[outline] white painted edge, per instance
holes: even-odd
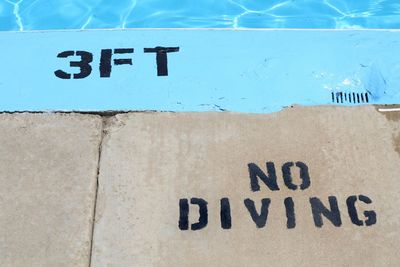
[[[400,108],[386,108],[388,109],[383,108],[379,108],[378,111],[383,112],[395,112],[400,111]]]

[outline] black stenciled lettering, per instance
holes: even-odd
[[[253,163],[249,163],[248,166],[249,175],[250,179],[251,191],[255,192],[260,190],[260,186],[258,182],[258,178],[259,178],[267,185],[270,190],[274,191],[279,190],[279,188],[277,184],[277,178],[276,173],[275,166],[273,162],[266,162],[266,166],[268,175],[263,172],[260,167]]]
[[[284,164],[283,163],[282,170],[284,182],[287,187],[292,190],[296,190],[298,187],[297,185],[293,184],[292,174],[291,173],[291,169],[294,165],[294,163],[292,162],[288,162]],[[302,180],[302,184],[300,185],[300,189],[303,190],[307,189],[310,185],[310,178],[309,174],[308,167],[305,163],[301,162],[296,162],[296,168],[297,166],[300,170],[300,179]]]
[[[353,224],[360,226],[364,225],[363,224],[363,221],[359,220],[358,217],[357,211],[355,205],[356,200],[357,202],[357,196],[349,196],[346,201],[347,206],[348,210],[348,213]]]
[[[75,74],[73,74],[73,78],[76,79],[80,79],[88,77],[91,74],[92,68],[90,64],[92,62],[93,58],[93,54],[86,51],[63,51],[56,56],[59,58],[68,58],[68,57],[76,55],[76,56],[80,56],[81,60],[79,61],[71,61],[70,63],[70,67],[78,67],[80,68],[80,72]],[[62,70],[57,70],[53,73],[59,78],[64,79],[71,79],[71,74],[66,72]]]
[[[167,53],[175,52],[179,52],[179,47],[162,47],[158,46],[154,48],[144,48],[144,53],[156,53],[157,74],[157,76],[168,76],[168,62]]]
[[[330,205],[330,209],[326,208],[319,198],[313,197],[309,200],[311,205],[314,222],[316,227],[322,227],[323,223],[322,216],[323,215],[330,221],[331,221],[334,226],[338,227],[342,225],[340,213],[338,206],[336,197],[332,196],[329,196],[328,198]]]
[[[179,223],[178,225],[180,230],[188,230],[188,226],[189,224],[188,220],[189,210],[189,206],[188,199],[180,199],[179,202],[179,208],[180,212]]]
[[[221,224],[222,229],[231,229],[232,225],[231,212],[230,203],[228,198],[222,198],[220,201],[221,208],[220,212],[220,216]]]
[[[100,73],[100,77],[106,78],[110,77],[112,69],[111,59],[114,51],[114,54],[129,54],[134,53],[134,49],[132,48],[118,48],[113,51],[111,50],[113,49],[102,49],[101,52],[100,64],[99,69]],[[127,58],[123,59],[113,59],[114,65],[132,65],[132,59],[130,58]]]
[[[199,230],[207,226],[208,222],[208,210],[207,206],[208,202],[203,199],[199,198],[191,198],[190,203],[199,206],[199,218],[197,223],[195,223],[191,224],[191,230]],[[189,226],[189,206],[188,199],[180,199],[179,203],[180,215],[179,219],[179,223],[178,225],[180,230],[188,230]]]
[[[114,54],[129,54],[134,53],[134,49],[132,48],[117,48],[115,49],[114,50]],[[117,65],[122,65],[126,64],[127,65],[132,65],[132,59],[130,58],[126,59],[114,59],[114,64]]]
[[[262,205],[261,206],[261,211],[259,215],[258,212],[257,212],[254,201],[250,199],[245,199],[244,202],[245,205],[257,227],[258,228],[262,228],[266,225],[268,216],[269,206],[271,201],[267,198],[263,198],[261,201]]]
[[[346,201],[349,216],[353,224],[360,226],[361,226],[365,225],[363,221],[359,219],[356,207],[355,208],[355,204],[357,201],[357,196],[352,195],[354,196],[349,196]],[[363,214],[368,219],[364,221],[366,226],[370,226],[376,224],[377,220],[377,217],[375,211],[364,211]],[[367,204],[371,204],[372,200],[368,197],[363,195],[358,195],[358,200]]]
[[[72,75],[61,70],[58,70],[54,72],[57,77],[63,79],[71,79],[71,77]],[[59,58],[66,58],[75,54],[74,51],[63,51],[56,56]]]
[[[191,230],[199,230],[207,226],[208,222],[208,211],[207,204],[208,204],[204,199],[198,198],[191,198],[191,204],[194,204],[199,206],[199,218],[198,222],[191,225]]]
[[[100,72],[100,77],[110,77],[111,71],[111,64],[112,50],[110,49],[102,49],[101,51],[100,64],[99,68]]]
[[[81,61],[74,61],[70,62],[70,66],[73,67],[79,67],[80,69],[80,73],[76,74],[73,75],[74,79],[81,79],[86,77],[90,75],[92,70],[92,68],[90,64],[91,63],[93,59],[93,55],[91,53],[84,51],[76,51],[76,55],[81,57]]]
[[[290,229],[295,228],[296,224],[294,207],[294,203],[292,198],[291,197],[287,197],[286,199],[285,197],[284,203],[286,211],[287,223],[287,228]]]

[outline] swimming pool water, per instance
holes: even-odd
[[[0,0],[0,31],[67,29],[131,28],[331,28],[385,28],[389,29],[400,28],[400,0],[252,0],[121,0]]]

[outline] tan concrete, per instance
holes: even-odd
[[[101,118],[96,116],[49,114],[0,114],[0,266],[88,266],[89,261],[91,234],[91,228],[96,182],[99,143],[101,139]]]
[[[118,115],[110,121],[103,145],[101,163],[92,266],[380,266],[399,266],[400,236],[400,193],[399,116],[379,113],[373,106],[348,108],[330,107],[294,108],[268,115],[252,115],[221,113],[199,113],[195,114],[169,113],[138,113]],[[206,228],[196,231],[178,229],[180,198],[201,197],[208,201],[209,222]],[[308,165],[312,185],[304,190],[290,190],[283,184],[281,166],[288,161],[302,161]],[[266,172],[265,161],[273,161],[276,166],[279,191],[271,191],[260,181],[261,191],[251,192],[247,163],[255,163]],[[309,197],[317,197],[329,208],[328,196],[336,196],[339,207],[342,225],[336,228],[325,216],[321,228],[315,226],[309,201]],[[373,200],[371,204],[356,202],[359,218],[364,221],[363,211],[373,210],[377,215],[377,223],[370,226],[353,225],[347,211],[346,200],[350,195],[366,195]],[[253,199],[259,212],[262,198],[271,198],[267,225],[263,228],[257,228],[244,204],[246,198]],[[219,217],[219,200],[224,197],[229,197],[232,211],[232,229],[221,229]],[[284,202],[285,197],[292,197],[295,203],[296,225],[295,229],[287,229]],[[189,224],[198,220],[198,207],[190,205]],[[300,183],[297,169],[292,168],[296,184]]]

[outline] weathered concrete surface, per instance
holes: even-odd
[[[347,108],[341,107],[319,107],[295,108],[268,115],[251,115],[220,113],[177,114],[169,113],[138,113],[118,115],[111,120],[103,143],[92,262],[92,266],[377,266],[399,266],[400,236],[400,195],[399,116],[380,113],[372,106]],[[198,207],[190,205],[189,230],[179,230],[179,199],[192,197],[203,198],[208,202],[208,227],[195,231],[190,230],[190,224],[198,220]],[[309,167],[311,185],[303,190],[291,190],[283,183],[281,165],[292,161],[301,161]],[[259,180],[260,192],[250,191],[248,163],[256,163],[265,173],[267,160],[275,163],[279,191],[271,191]],[[316,196],[330,210],[328,196],[335,196],[340,210],[341,226],[337,227],[323,215],[323,227],[315,227],[309,199]],[[271,198],[267,226],[257,229],[244,204],[246,198],[253,199],[258,213],[262,198]],[[371,205],[357,200],[355,207],[363,227],[352,224],[346,204],[349,196],[362,194],[372,199]],[[219,202],[224,197],[229,198],[232,212],[232,229],[221,229]],[[284,202],[285,197],[292,197],[295,207],[296,227],[288,230]],[[367,227],[363,211],[374,211],[378,222]],[[300,184],[299,171],[295,167],[291,169],[295,184]]]
[[[87,116],[75,114],[0,114],[0,266],[88,266],[89,261],[92,223],[96,184],[99,145],[101,138],[101,118],[97,116]]]

